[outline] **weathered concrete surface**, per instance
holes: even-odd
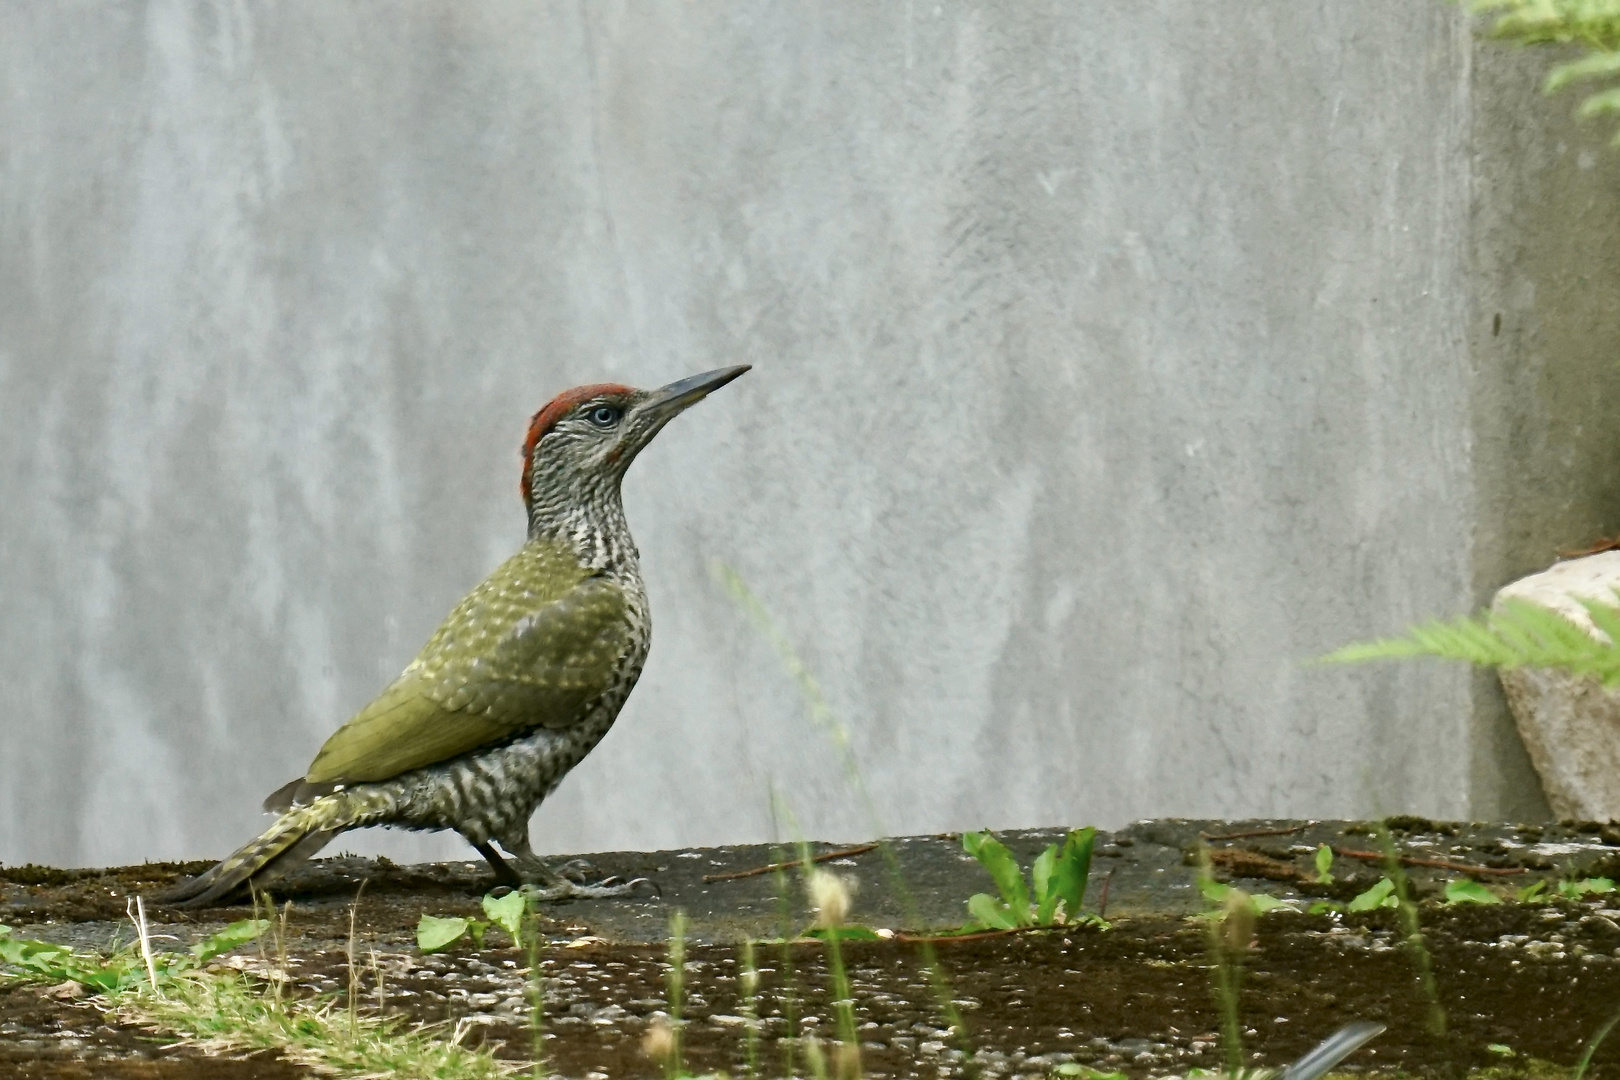
[[[1318,900],[1347,902],[1389,873],[1382,845],[1368,822],[1260,820],[1233,822],[1160,818],[1097,834],[1084,909],[1114,919],[1183,917],[1209,908],[1197,885],[1202,852],[1208,852],[1213,877],[1285,900],[1299,913]],[[815,922],[798,865],[772,869],[800,857],[794,846],[736,845],[647,852],[614,852],[591,855],[592,876],[644,877],[655,885],[627,898],[546,904],[540,907],[547,934],[595,936],[618,943],[662,944],[677,911],[684,914],[690,940],[713,944],[796,935]],[[1390,836],[1415,899],[1440,899],[1447,881],[1469,876],[1509,899],[1528,885],[1620,873],[1620,827],[1587,822],[1534,826],[1392,818]],[[392,948],[411,948],[420,914],[480,916],[480,898],[496,884],[482,861],[401,865],[385,860],[339,857],[313,860],[275,884],[274,899],[294,902],[305,938],[344,938],[357,895],[374,941]],[[968,919],[966,901],[976,892],[997,893],[992,878],[963,848],[958,833],[853,844],[810,843],[806,849],[853,890],[852,921],[911,937],[956,933]],[[155,897],[207,863],[71,870],[33,866],[0,868],[0,923],[21,928],[17,934],[88,948],[101,946],[129,928],[127,907],[133,894]],[[184,947],[252,912],[247,900],[196,910],[174,910],[149,902],[149,916]],[[1068,830],[1047,828],[998,834],[1025,872],[1046,846],[1063,842]],[[1323,844],[1335,851],[1328,882],[1319,881],[1313,857]]]
[[[1603,138],[1534,93],[1540,61],[1476,44],[1455,9],[1438,3],[942,5],[236,5],[155,1],[112,8],[17,3],[0,10],[0,777],[0,860],[99,864],[220,853],[258,828],[257,797],[302,769],[323,736],[404,664],[450,606],[521,538],[514,451],[529,412],[561,386],[606,376],[645,384],[739,360],[757,370],[667,431],[638,464],[626,491],[660,629],[647,672],[619,727],[540,814],[537,841],[549,850],[666,847],[793,834],[769,803],[773,783],[805,834],[839,836],[1187,814],[1535,816],[1547,810],[1498,696],[1463,670],[1423,664],[1329,671],[1301,663],[1346,642],[1469,608],[1552,552],[1617,527],[1612,344],[1618,199]],[[740,569],[849,723],[880,821],[870,821],[771,648],[712,581],[714,559]],[[395,838],[349,845],[405,858],[461,856],[459,841]]]

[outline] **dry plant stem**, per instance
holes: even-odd
[[[1376,828],[1376,834],[1385,852],[1385,869],[1393,885],[1404,935],[1404,944],[1412,959],[1429,1006],[1427,1028],[1431,1035],[1444,1036],[1447,1029],[1447,1017],[1439,996],[1431,957],[1421,932],[1417,907],[1410,897],[1409,883],[1394,845],[1393,837],[1385,823],[1379,822]]]
[[[745,940],[743,948],[740,987],[742,991],[741,1005],[745,1024],[745,1049],[747,1074],[750,1080],[758,1080],[758,1052],[760,1021],[758,992],[759,976],[755,955],[755,942],[751,937]]]
[[[1238,1076],[1242,1068],[1243,1057],[1240,1012],[1241,967],[1226,943],[1227,915],[1219,919],[1211,919],[1208,923],[1213,995],[1221,1016],[1223,1050],[1229,1075]],[[1200,843],[1198,870],[1200,893],[1213,879],[1209,847]]]
[[[802,858],[785,862],[774,863],[741,871],[704,875],[702,881],[706,883],[740,879],[791,868],[802,863]],[[850,857],[872,851],[880,846],[875,842],[854,847],[827,852],[812,856],[809,861],[813,863],[819,863],[845,857]]]
[[[779,994],[780,1009],[786,1024],[786,1038],[781,1040],[784,1057],[784,1077],[795,1077],[795,1053],[797,1042],[797,1016],[794,969],[790,942],[794,935],[789,885],[784,868],[793,864],[783,861],[778,850],[776,864],[778,868],[774,872],[778,898],[781,983]]]
[[[163,995],[157,981],[155,961],[151,947],[149,930],[144,911],[143,899],[137,895],[134,900],[135,913],[132,919],[135,925],[144,962],[153,994],[160,999]]]
[[[852,749],[848,728],[839,722],[814,677],[757,597],[733,568],[717,560],[710,567],[734,600],[755,622],[799,685],[812,719],[832,741],[843,760],[848,781],[860,799],[875,836],[888,835]],[[931,944],[919,943],[919,957],[927,973],[941,1013],[951,1029],[956,1047],[963,1055],[964,1074],[971,1080],[980,1074],[975,1052],[960,1011],[956,1008],[949,984]],[[893,889],[901,901],[904,918],[912,925],[921,925],[920,908],[902,873],[892,845],[880,840],[877,844]],[[778,796],[772,787],[773,821]]]
[[[540,916],[534,905],[525,900],[524,919],[529,923],[528,932],[525,936],[526,959],[528,968],[527,989],[530,1001],[531,1073],[533,1080],[542,1080],[546,1075],[544,1060],[544,984],[539,956],[540,930]]]
[[[280,1003],[288,974],[288,957],[287,944],[288,928],[293,902],[289,899],[283,906],[278,919],[273,921],[277,961],[274,982],[276,1002]]]
[[[366,884],[363,878],[351,905],[346,959],[348,968],[348,1009],[349,1035],[351,1043],[355,1041],[357,1037],[359,976],[355,961],[357,938],[357,914],[358,906]]]
[[[666,1074],[671,1080],[684,1075],[682,1056],[682,1001],[684,978],[686,917],[683,909],[677,908],[671,917],[669,947],[670,971],[668,981],[669,1011],[671,1020],[672,1040],[671,1050],[666,1059]]]
[[[835,999],[833,1005],[837,1019],[839,1038],[844,1047],[856,1050],[858,1046],[851,987],[842,957],[840,934],[844,923],[839,916],[829,925],[825,923],[823,927],[827,932],[826,943]],[[805,882],[808,887],[813,869],[813,861],[810,857],[808,844],[801,844],[801,865]]]
[[[1393,858],[1399,865],[1443,869],[1466,874],[1486,876],[1523,874],[1529,872],[1526,868],[1519,867],[1503,868],[1478,866],[1473,864],[1403,855],[1394,852],[1392,839],[1389,852],[1375,852],[1334,847],[1330,848],[1336,856],[1378,862],[1388,862]]]
[[[386,996],[384,976],[377,951],[374,947],[368,946],[369,956],[374,982],[376,1001],[376,1007],[379,1017],[384,1014],[386,1006]]]

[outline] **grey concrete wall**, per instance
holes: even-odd
[[[757,369],[664,432],[626,484],[657,623],[652,661],[619,726],[539,813],[536,843],[552,851],[768,838],[773,784],[805,833],[828,836],[1189,815],[1538,814],[1545,806],[1490,688],[1441,664],[1322,670],[1302,662],[1341,644],[1470,607],[1506,572],[1617,524],[1604,305],[1559,274],[1565,237],[1599,251],[1620,219],[1602,136],[1534,95],[1535,63],[1477,46],[1451,6],[1410,0],[1020,4],[153,3],[18,4],[0,11],[0,861],[91,863],[220,854],[259,827],[259,796],[302,770],[325,734],[399,671],[453,603],[522,539],[516,449],[529,413],[562,387],[605,377],[646,384],[737,361]],[[750,581],[848,726],[880,819],[869,818],[771,646],[714,581],[716,559]],[[408,858],[466,851],[452,839],[388,836],[344,845]],[[1570,189],[1606,224],[1554,207]],[[1551,123],[1559,153],[1525,164]],[[1506,330],[1479,336],[1500,295]]]

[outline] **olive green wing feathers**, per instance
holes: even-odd
[[[536,728],[565,729],[583,718],[590,703],[612,687],[632,640],[627,599],[618,585],[581,568],[571,556],[531,544],[494,572],[456,608],[400,677],[326,741],[301,783],[312,787],[384,780],[511,739]]]

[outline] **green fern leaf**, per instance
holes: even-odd
[[[1448,621],[1433,621],[1413,627],[1404,637],[1351,644],[1320,659],[1328,663],[1356,663],[1374,660],[1432,657],[1494,668],[1535,667],[1554,668],[1597,678],[1612,687],[1620,682],[1620,604],[1581,600],[1594,625],[1608,640],[1598,639],[1560,613],[1521,600],[1508,598],[1493,611],[1477,617],[1461,617]]]

